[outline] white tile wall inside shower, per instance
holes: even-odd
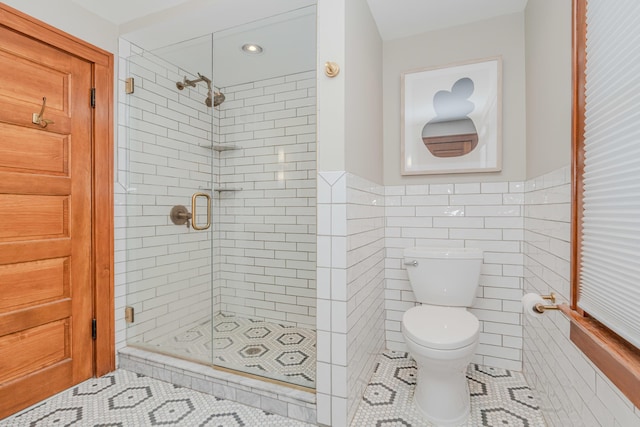
[[[127,328],[128,342],[145,342],[210,318],[212,307],[211,231],[198,231],[171,223],[168,215],[173,205],[189,205],[192,193],[210,188],[214,173],[211,148],[202,147],[212,144],[212,109],[205,106],[206,84],[178,91],[175,84],[186,76],[194,78],[190,71],[185,71],[131,44],[123,52],[130,52],[129,56],[120,60],[121,71],[120,78],[135,77],[135,92],[124,96],[121,83],[119,114],[117,195],[116,226],[116,250],[118,260],[116,290],[118,308],[125,302],[136,310],[136,322]],[[122,312],[116,312],[118,325],[122,318]],[[206,220],[200,215],[198,221],[202,223]]]
[[[315,70],[232,86],[220,88],[227,98],[220,108],[219,142],[234,145],[239,149],[219,152],[219,185],[221,189],[232,187],[241,191],[219,191],[221,310],[225,313],[302,327],[315,328],[316,300],[316,152]]]
[[[522,209],[524,185],[520,182],[497,182],[491,183],[446,184],[391,186],[386,187],[386,274],[385,304],[386,308],[386,333],[387,347],[394,350],[407,351],[401,331],[401,320],[404,312],[416,304],[402,260],[403,249],[412,246],[476,247],[484,250],[484,261],[479,287],[474,304],[470,311],[480,319],[480,342],[473,361],[484,365],[516,370],[521,370],[522,332],[520,300],[522,293],[523,257],[522,252],[523,224]]]
[[[533,319],[526,317],[524,321],[524,374],[535,392],[546,420],[550,426],[640,426],[640,410],[634,406],[569,339],[569,320],[560,312],[548,312],[543,316]],[[569,166],[526,182],[524,213],[525,292],[545,293],[556,292],[559,302],[568,302],[570,297],[570,252],[571,176]]]

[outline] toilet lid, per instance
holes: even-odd
[[[404,313],[402,322],[406,336],[418,344],[435,349],[450,350],[464,347],[473,343],[479,335],[479,322],[477,318],[463,308],[456,308],[436,306],[423,306],[412,307]]]

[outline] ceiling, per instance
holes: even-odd
[[[298,61],[293,67],[293,72],[315,68],[315,48],[315,29],[314,6],[318,0],[70,0],[120,27],[120,33],[124,38],[145,49],[160,53],[166,59],[194,74],[212,68],[211,42],[214,47],[214,85],[222,87],[277,75],[283,65]],[[518,12],[524,9],[528,0],[367,0],[382,39],[389,40]],[[248,42],[264,44],[265,52],[259,56],[249,57],[238,49],[240,45]],[[255,72],[251,78],[245,75],[250,72]]]
[[[514,13],[524,10],[527,0],[367,0],[381,36],[383,40],[388,40],[405,37],[426,32],[488,19],[492,17]]]
[[[493,17],[522,11],[528,0],[367,0],[383,40],[388,40],[448,27],[460,25]],[[249,15],[251,20],[256,19],[252,12],[257,9],[261,11],[267,7],[264,17],[282,12],[280,5],[281,1],[267,0],[236,0],[232,2],[219,0],[71,0],[79,5],[117,25],[129,23],[162,12],[177,12],[189,10],[200,11],[201,15],[208,9],[214,8],[226,14],[238,10]],[[288,0],[289,9],[303,7],[316,2]],[[210,33],[230,26],[215,28],[211,28]]]

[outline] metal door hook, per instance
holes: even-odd
[[[39,125],[43,128],[45,128],[50,124],[54,124],[54,120],[44,119],[43,115],[45,110],[46,104],[46,97],[43,97],[43,102],[42,107],[40,113],[33,113],[32,118],[32,123],[35,124]]]

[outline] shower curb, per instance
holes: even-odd
[[[276,384],[217,370],[212,367],[133,347],[126,347],[118,351],[119,368],[123,369],[205,393],[224,399],[231,400],[269,412],[309,423],[316,423],[316,394],[311,392],[299,390]]]

